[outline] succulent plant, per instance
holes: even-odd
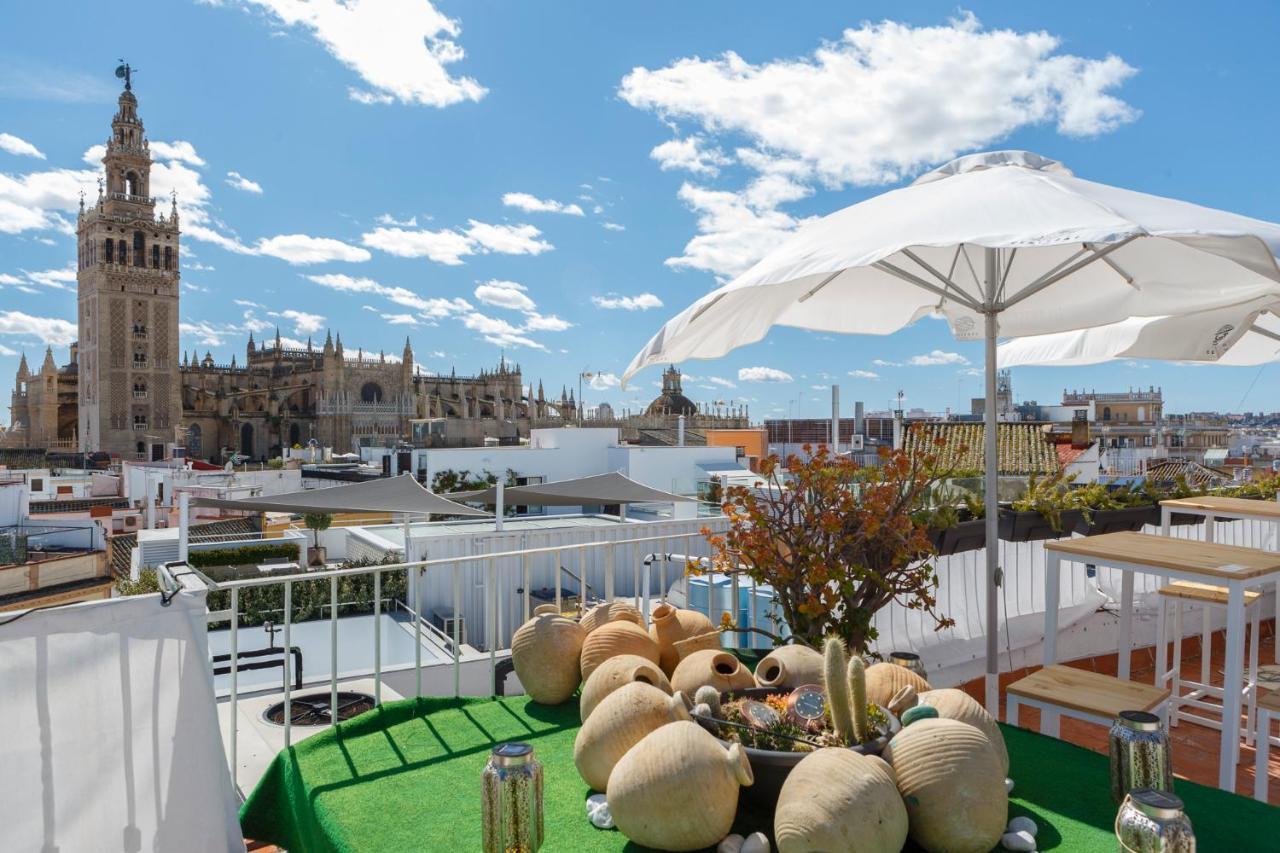
[[[703,685],[696,690],[694,697],[695,706],[700,705],[707,705],[712,716],[718,716],[721,710],[720,695],[719,691],[712,685]]]
[[[852,705],[852,730],[855,743],[863,743],[869,740],[870,729],[868,720],[867,705],[866,670],[865,663],[861,655],[853,654],[849,660],[847,670],[848,674],[847,679],[850,700]]]
[[[846,647],[842,639],[831,635],[826,639],[824,647],[824,687],[835,733],[838,739],[845,744],[854,742],[854,724],[852,711]]]

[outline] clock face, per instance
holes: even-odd
[[[798,725],[811,730],[820,729],[825,716],[826,706],[825,692],[819,685],[804,685],[794,690],[788,698],[788,707],[789,715]]]
[[[752,725],[761,729],[767,729],[777,725],[781,719],[780,714],[773,708],[763,703],[752,700],[747,700],[742,703],[742,712]]]

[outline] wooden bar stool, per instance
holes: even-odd
[[[1280,720],[1280,689],[1265,691],[1257,700],[1257,707],[1255,749],[1255,771],[1254,798],[1263,802],[1268,802],[1269,764],[1269,751],[1272,744],[1280,746],[1280,737],[1273,737],[1270,732],[1272,719]]]
[[[1053,737],[1059,737],[1060,716],[1066,716],[1110,726],[1121,711],[1136,710],[1152,712],[1166,723],[1170,697],[1170,690],[1063,665],[1053,663],[1011,684],[1006,690],[1006,723],[1018,726],[1020,706],[1027,705],[1041,711],[1040,732]]]
[[[1208,701],[1209,697],[1222,699],[1224,689],[1211,684],[1212,615],[1217,607],[1225,609],[1228,599],[1228,589],[1209,584],[1178,580],[1159,589],[1160,603],[1157,618],[1156,663],[1156,686],[1169,688],[1172,695],[1169,714],[1169,727],[1176,727],[1182,718],[1218,730],[1222,729],[1221,706]],[[1257,712],[1257,684],[1260,608],[1257,604],[1262,594],[1248,589],[1245,593],[1245,611],[1249,621],[1248,664],[1244,683],[1239,687],[1247,717],[1240,733],[1251,746],[1254,739],[1254,719]],[[1198,681],[1184,679],[1181,674],[1181,649],[1183,612],[1187,603],[1197,604],[1202,608],[1201,655],[1201,675]],[[1172,640],[1174,646],[1171,666],[1166,668],[1168,643]],[[1168,624],[1170,607],[1173,613],[1171,637]],[[1183,707],[1194,709],[1204,713],[1187,713]],[[1183,694],[1184,687],[1190,691]]]

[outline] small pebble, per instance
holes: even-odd
[[[755,832],[748,836],[744,841],[740,849],[739,853],[771,853],[771,845],[766,835],[762,832]]]
[[[1010,778],[1006,778],[1005,783],[1006,793],[1011,794],[1014,789],[1014,781]]]
[[[727,836],[720,842],[716,849],[716,853],[740,853],[742,847],[745,839],[739,834],[734,833]]]
[[[586,809],[589,820],[595,827],[603,829],[610,829],[614,828],[614,822],[606,800],[606,796],[602,794],[593,794],[586,799]]]
[[[1038,826],[1034,820],[1026,816],[1017,816],[1010,820],[1006,832],[1012,833],[1019,832],[1025,832],[1034,837],[1038,834]]]
[[[1025,831],[1005,833],[1001,839],[1001,845],[1004,849],[1012,851],[1036,851],[1036,840],[1034,836]]]

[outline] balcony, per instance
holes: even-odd
[[[144,431],[148,428],[148,424],[145,420],[141,421],[135,420],[133,423],[132,427],[134,431]]]
[[[111,192],[106,195],[111,200],[137,204],[145,204],[154,205],[155,201],[154,197],[143,196],[117,192]]]
[[[144,401],[148,399],[148,392],[144,390],[135,390],[131,393],[134,400]]]

